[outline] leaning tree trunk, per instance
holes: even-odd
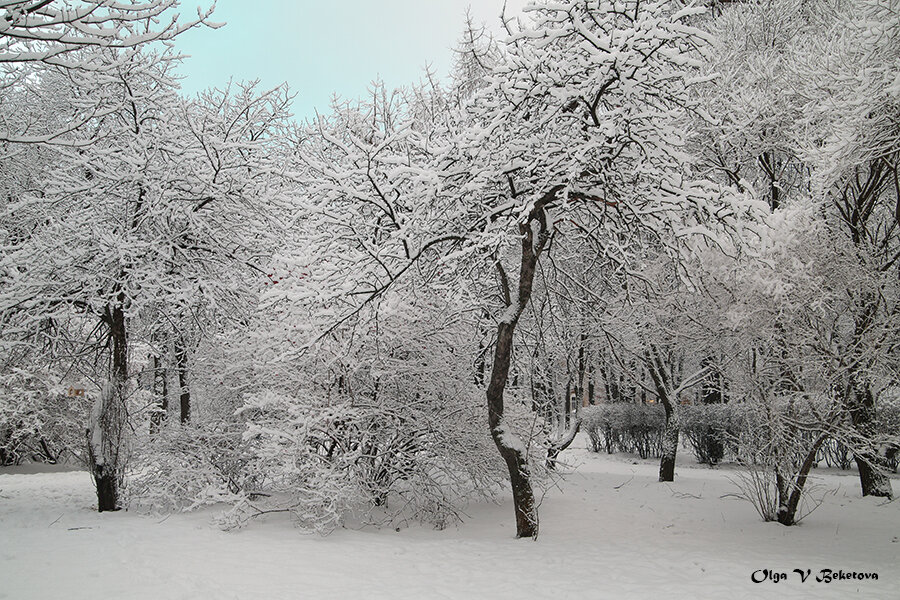
[[[552,442],[548,448],[546,464],[547,468],[551,470],[555,469],[558,457],[560,453],[569,447],[576,437],[581,425],[581,417],[576,416],[569,428],[560,438]]]
[[[96,488],[99,512],[120,510],[120,490],[124,476],[125,451],[124,446],[125,422],[126,417],[125,396],[127,381],[127,338],[124,312],[121,303],[108,307],[103,318],[109,329],[112,351],[111,379],[102,387],[101,393],[92,410],[87,436],[89,461]]]
[[[517,531],[517,537],[536,537],[538,532],[538,516],[530,476],[525,445],[510,429],[504,419],[504,391],[508,380],[516,325],[531,297],[536,266],[540,255],[549,239],[545,210],[545,206],[554,199],[563,186],[556,186],[536,202],[526,219],[519,226],[521,238],[521,256],[518,286],[516,297],[512,297],[509,280],[498,259],[496,264],[499,274],[506,308],[499,321],[490,379],[486,393],[489,425],[492,437],[508,469],[512,488]],[[532,224],[537,224],[540,228],[536,239]]]
[[[790,479],[790,486],[783,480],[778,481],[779,507],[776,516],[777,521],[783,525],[790,526],[796,524],[797,514],[805,485],[819,449],[827,438],[826,434],[820,434],[805,457],[796,476]]]

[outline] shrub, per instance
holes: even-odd
[[[853,463],[853,455],[850,449],[846,445],[835,439],[830,438],[824,442],[817,455],[817,461],[820,462],[824,461],[827,466],[839,468],[843,470],[847,470],[851,468]]]
[[[60,380],[51,373],[30,371],[23,369],[14,368],[0,374],[0,465],[16,464],[24,459],[51,462],[73,459],[80,462],[83,458],[84,428],[89,410],[90,400],[87,396],[70,396],[66,394],[66,385],[51,383]]]
[[[656,404],[650,405],[623,403],[611,403],[590,406],[582,409],[582,426],[589,436],[592,451],[599,452],[601,448],[605,448],[607,453],[622,452],[637,454],[642,458],[660,457],[662,449],[662,436],[665,418],[663,407]]]
[[[323,534],[348,523],[382,525],[414,520],[441,528],[462,516],[461,508],[470,498],[491,495],[502,478],[502,465],[485,427],[480,405],[465,404],[465,399],[409,399],[405,402],[355,403],[346,397],[333,397],[318,401],[266,390],[252,394],[234,417],[216,425],[170,426],[138,440],[131,459],[126,492],[130,507],[155,511],[188,510],[220,502],[232,505],[219,520],[224,527],[237,527],[258,516],[274,512],[288,512],[300,529]],[[508,421],[519,429],[532,425],[533,419],[516,419],[512,409]]]
[[[234,502],[252,490],[254,482],[246,473],[248,458],[246,446],[242,440],[243,424],[238,421],[210,425],[182,425],[172,422],[157,433],[136,439],[130,462],[126,490],[126,501],[131,508],[157,512],[194,509],[223,501]]]
[[[744,408],[742,404],[730,403],[728,404],[707,404],[691,405],[680,407],[679,422],[682,434],[693,450],[699,463],[714,466],[728,457],[734,459],[739,451],[736,442],[740,436],[740,429],[743,421],[742,412]]]

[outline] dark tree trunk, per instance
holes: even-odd
[[[766,151],[757,159],[763,169],[769,181],[769,202],[771,210],[777,210],[781,203],[781,194],[778,180],[779,174],[779,166],[776,155],[774,151]]]
[[[540,255],[549,239],[545,210],[545,206],[554,199],[563,186],[556,186],[536,202],[525,221],[519,225],[521,240],[521,256],[517,294],[513,297],[508,278],[499,261],[496,264],[499,274],[506,307],[498,323],[497,336],[489,384],[486,392],[489,424],[492,437],[509,471],[513,495],[517,534],[518,538],[532,538],[538,535],[538,518],[524,444],[510,429],[504,420],[504,392],[509,376],[515,328],[521,315],[531,298],[535,269]],[[539,231],[536,240],[532,224],[539,224]]]
[[[827,436],[820,435],[805,458],[795,478],[791,479],[792,483],[789,487],[781,476],[777,478],[777,485],[779,489],[780,507],[776,516],[777,521],[783,525],[790,526],[796,524],[797,512],[809,472],[815,462],[816,454]]]
[[[94,477],[98,502],[98,512],[111,511],[115,511],[120,510],[119,501],[118,476],[113,472],[109,472],[104,466],[94,470]]]
[[[666,415],[665,426],[663,436],[661,463],[660,461],[659,482],[674,482],[675,466],[679,434],[679,425],[674,406],[669,402],[663,402]]]
[[[191,398],[187,372],[188,368],[187,363],[187,350],[183,335],[179,333],[175,339],[175,355],[177,376],[178,376],[180,408],[180,422],[183,424],[189,423],[191,418]]]
[[[876,452],[874,448],[859,448],[854,451],[854,456],[858,469],[862,493],[863,496],[870,496],[892,498],[892,489],[890,480],[883,470],[878,468],[882,463],[882,459]],[[875,404],[874,395],[868,382],[858,381],[854,385],[851,394],[851,403],[849,410],[852,425],[856,433],[864,440],[863,444],[869,443],[875,436]]]
[[[128,372],[127,367],[127,346],[126,323],[123,306],[124,294],[119,293],[117,305],[107,307],[103,319],[108,327],[112,353],[112,367],[111,380],[104,386],[92,412],[90,426],[87,431],[88,453],[92,473],[95,482],[98,500],[98,508],[99,512],[119,510],[119,492],[124,476],[124,440],[126,411],[125,402]]]
[[[156,401],[156,405],[150,417],[150,434],[158,433],[167,416],[168,411],[167,374],[162,361],[159,355],[152,356],[153,382],[153,394]]]
[[[605,389],[608,402],[617,402],[621,401],[620,389],[618,383],[618,374],[614,372],[611,366],[608,365],[605,373]]]
[[[576,418],[580,415],[580,411],[584,402],[584,391],[587,368],[586,353],[585,349],[587,340],[586,334],[582,332],[579,337],[578,362],[578,368],[577,379],[575,387],[575,408]]]
[[[588,397],[588,405],[595,405],[596,401],[595,396],[594,368],[592,367],[588,373],[588,381],[587,385]]]
[[[659,401],[663,404],[665,412],[665,421],[662,444],[662,454],[660,463],[659,482],[674,482],[675,466],[678,444],[679,428],[676,406],[677,398],[671,397],[673,388],[672,375],[655,345],[651,344],[645,354],[645,361]]]
[[[515,323],[501,321],[499,325],[490,382],[487,391],[489,425],[494,442],[507,466],[512,488],[517,531],[517,537],[535,537],[537,533],[537,515],[525,450],[521,442],[509,429],[503,420],[504,412],[504,401],[503,394],[507,381],[512,350],[512,345]]]

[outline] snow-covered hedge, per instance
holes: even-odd
[[[448,398],[443,403],[381,401],[369,403],[351,401],[348,397],[303,398],[264,389],[248,396],[245,404],[229,421],[213,426],[183,426],[172,422],[153,435],[143,435],[133,449],[126,492],[130,507],[156,511],[189,510],[220,502],[231,505],[220,519],[224,527],[237,527],[258,516],[273,512],[288,512],[302,530],[325,533],[345,524],[395,525],[409,520],[441,527],[461,517],[463,505],[471,499],[491,496],[502,479],[502,464],[493,449],[481,405]]]
[[[625,403],[610,403],[590,406],[582,409],[582,428],[588,433],[593,451],[598,453],[603,447],[608,453],[621,452],[637,454],[643,458],[660,456],[662,445],[662,434],[665,416],[662,405],[657,404],[649,405]]]
[[[684,442],[689,443],[698,460],[702,464],[715,465],[724,460],[734,460],[739,451],[737,441],[744,420],[742,416],[745,409],[744,405],[736,402],[726,404],[703,404],[678,407],[680,431]]]
[[[588,434],[594,453],[604,449],[609,453],[622,452],[637,454],[643,458],[660,456],[662,435],[665,418],[663,406],[659,404],[610,403],[585,407],[582,412],[582,426]],[[716,404],[712,405],[690,405],[677,407],[682,441],[690,444],[700,463],[714,465],[726,458],[735,459],[739,451],[737,443],[740,430],[744,425],[743,406],[739,404]]]

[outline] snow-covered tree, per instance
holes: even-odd
[[[204,11],[198,8],[196,20],[178,23],[179,15],[171,12],[179,6],[178,0],[151,0],[142,2],[111,0],[80,0],[73,2],[54,0],[9,0],[0,4],[0,63],[18,63],[37,62],[68,68],[110,68],[101,62],[86,61],[78,52],[86,48],[134,49],[156,41],[168,41],[185,31],[199,25],[216,26],[208,22],[212,9]]]
[[[133,388],[129,364],[129,345],[146,326],[148,342],[158,338],[153,331],[163,326],[175,334],[175,351],[182,401],[186,401],[184,318],[199,305],[225,304],[240,295],[239,276],[227,270],[242,271],[270,246],[262,242],[273,230],[266,211],[256,204],[264,193],[274,198],[271,163],[278,155],[278,128],[284,126],[287,98],[279,91],[258,95],[248,88],[235,95],[223,92],[191,105],[179,99],[169,74],[172,58],[167,54],[131,54],[125,59],[104,49],[115,68],[70,73],[70,94],[87,104],[104,107],[104,117],[74,132],[72,139],[90,142],[56,149],[64,158],[42,178],[39,186],[5,208],[5,223],[14,217],[28,233],[11,239],[4,257],[4,338],[11,340],[40,342],[44,323],[67,324],[73,336],[103,359],[92,363],[79,353],[73,367],[92,377],[101,392],[92,422],[91,447],[101,511],[118,508],[117,484],[122,478],[125,420]],[[264,142],[270,145],[266,153],[257,152]],[[187,404],[181,408],[184,419],[189,415]]]
[[[609,297],[611,307],[595,318],[599,335],[607,337],[611,351],[620,367],[635,386],[642,388],[651,400],[662,404],[665,413],[659,481],[674,481],[676,455],[679,441],[681,405],[690,402],[688,394],[704,383],[715,370],[715,363],[710,357],[722,354],[719,316],[726,306],[715,298],[714,291],[703,289],[700,264],[691,264],[694,285],[678,274],[679,266],[649,252],[638,280],[624,286],[624,291]],[[727,258],[713,255],[711,250],[704,253],[705,262],[721,262]],[[629,368],[630,363],[640,365],[640,370]]]
[[[842,366],[846,374],[845,408],[850,416],[854,432],[863,439],[874,440],[879,379],[890,361],[898,332],[896,318],[898,298],[896,287],[900,249],[900,212],[900,189],[897,185],[900,162],[900,93],[895,72],[900,58],[900,9],[895,2],[862,1],[842,3],[822,37],[809,41],[807,52],[822,57],[797,69],[802,80],[806,114],[804,135],[798,139],[803,155],[815,169],[815,197],[821,199],[831,242],[831,264],[844,266],[852,276],[837,274],[833,285],[841,285],[847,301],[844,310],[853,319],[852,332],[839,341]],[[874,451],[860,451],[856,455],[863,494],[891,497],[890,481],[878,467],[879,461]]]
[[[335,117],[345,123],[338,131],[321,127],[319,150],[305,161],[313,174],[309,189],[317,210],[330,224],[311,244],[313,257],[338,256],[339,260],[308,263],[323,279],[316,284],[329,295],[334,324],[345,324],[414,272],[452,271],[460,274],[455,285],[473,298],[472,309],[489,314],[496,328],[485,376],[489,427],[512,481],[518,536],[537,535],[537,513],[531,481],[530,447],[513,429],[504,400],[510,378],[517,327],[531,305],[540,258],[567,240],[566,231],[586,232],[570,239],[587,239],[600,258],[626,271],[636,247],[645,239],[663,240],[674,256],[687,248],[676,241],[703,232],[715,238],[709,223],[737,226],[746,209],[742,200],[690,175],[679,120],[689,108],[698,50],[707,37],[687,22],[699,11],[662,2],[567,3],[529,7],[533,22],[512,34],[479,90],[461,111],[451,112],[433,128],[421,130],[389,109],[391,96],[381,91],[366,112],[342,108]]]
[[[751,188],[775,210],[796,194],[808,190],[808,168],[800,158],[796,137],[797,124],[803,116],[803,107],[797,96],[796,69],[799,60],[798,49],[812,36],[821,35],[818,22],[830,8],[797,0],[774,0],[763,2],[730,2],[706,17],[707,27],[715,40],[704,70],[711,78],[696,90],[704,118],[695,119],[695,144],[703,166],[717,179],[739,188]]]

